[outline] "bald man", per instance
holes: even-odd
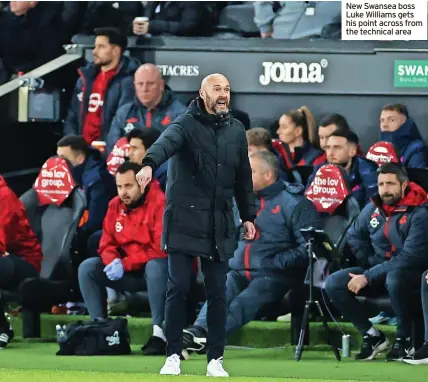
[[[256,210],[246,136],[244,126],[230,115],[230,83],[222,74],[212,74],[202,81],[199,97],[192,101],[184,115],[179,116],[148,151],[142,162],[143,166],[137,177],[142,191],[151,180],[153,172],[170,157],[166,193],[166,206],[164,212],[162,246],[168,254],[168,287],[166,303],[165,334],[167,341],[167,358],[160,374],[180,375],[180,355],[182,351],[182,338],[185,321],[185,300],[188,293],[194,256],[199,256],[204,277],[208,310],[207,315],[207,376],[229,376],[223,368],[223,355],[225,343],[225,325],[226,317],[225,282],[228,269],[228,260],[232,258],[237,245],[237,237],[232,208],[234,196],[243,222],[242,237],[248,240],[249,247],[256,232],[253,222],[256,216]]]
[[[171,124],[176,117],[182,114],[186,111],[186,107],[177,100],[172,90],[165,84],[160,72],[156,65],[148,63],[139,67],[135,74],[134,79],[135,96],[133,101],[123,106],[117,113],[111,127],[110,132],[107,138],[107,148],[109,152],[111,151],[117,141],[135,128],[155,128],[162,132]]]

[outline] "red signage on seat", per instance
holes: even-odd
[[[60,206],[68,197],[76,185],[68,164],[65,159],[58,157],[52,157],[45,162],[33,186],[38,196],[39,201],[41,205],[47,205],[54,204]]]
[[[118,168],[121,164],[125,162],[125,158],[129,156],[129,149],[130,147],[126,137],[121,137],[116,143],[113,149],[109,155],[107,159],[107,168],[110,174],[114,176]]]
[[[312,201],[318,211],[324,213],[333,214],[336,210],[345,200],[351,192],[342,172],[343,170],[338,166],[331,164],[327,164],[318,169],[312,182],[304,194],[308,200]]]
[[[393,162],[400,163],[399,156],[395,147],[391,142],[384,141],[380,141],[371,146],[367,153],[366,158],[374,162],[379,166],[380,166],[386,163]]]

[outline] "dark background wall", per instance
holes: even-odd
[[[232,106],[248,113],[251,119],[251,126],[269,127],[286,111],[306,104],[318,118],[327,113],[338,112],[343,114],[360,138],[364,150],[376,141],[379,133],[378,121],[382,105],[393,102],[399,102],[407,105],[424,138],[428,140],[427,116],[428,76],[421,76],[420,87],[396,86],[398,60],[409,60],[413,63],[428,68],[428,42],[381,42],[313,41],[296,41],[248,39],[233,40],[172,38],[141,40],[130,38],[128,54],[135,56],[142,62],[151,62],[160,66],[169,85],[185,103],[197,95],[202,78],[211,73],[219,72],[225,74],[231,81],[233,95]],[[62,135],[62,123],[6,123],[4,117],[0,124],[0,174],[41,166],[46,159],[55,154],[57,141]],[[292,64],[322,65],[314,83],[301,83],[302,72],[294,73],[296,82],[272,82],[264,86],[259,82],[266,62]],[[82,48],[86,59],[92,60],[93,36],[76,37],[77,48]],[[33,178],[29,176],[8,180],[19,193],[30,186]],[[11,107],[2,96],[0,106],[3,115]],[[75,81],[76,72],[73,67],[74,76],[67,73],[67,78]]]

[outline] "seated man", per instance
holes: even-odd
[[[387,360],[400,360],[413,351],[410,341],[412,313],[412,305],[410,295],[420,288],[420,277],[428,265],[428,237],[425,232],[428,219],[428,211],[427,194],[421,187],[409,181],[405,170],[400,165],[391,162],[380,167],[378,173],[378,182],[379,194],[373,197],[373,201],[364,208],[347,233],[347,241],[358,266],[338,271],[327,277],[325,288],[329,297],[346,319],[351,321],[364,338],[360,353],[355,356],[356,360],[372,360],[379,353],[387,348],[388,341],[382,332],[374,328],[364,310],[354,295],[376,296],[388,293],[397,321],[397,328],[395,341],[391,351],[386,355]]]
[[[135,74],[134,79],[135,96],[133,101],[124,105],[119,109],[115,118],[112,123],[109,135],[107,137],[107,149],[109,153],[117,141],[135,128],[155,128],[162,132],[171,124],[176,117],[182,114],[186,111],[186,107],[176,99],[174,92],[165,84],[160,72],[156,65],[147,63],[139,67]]]
[[[32,277],[37,277],[41,268],[42,254],[40,242],[33,231],[31,227],[22,203],[7,185],[4,179],[0,175],[0,290],[7,290],[16,291],[23,280]],[[4,348],[13,339],[13,332],[5,316],[0,293],[0,349]]]
[[[108,173],[105,162],[100,151],[91,147],[82,136],[66,136],[59,140],[57,144],[57,155],[70,161],[73,166],[71,170],[75,181],[84,191],[87,201],[87,214],[78,231],[79,249],[86,248],[86,242],[89,235],[102,228],[102,223],[107,210],[109,201],[115,196],[116,192],[114,182],[114,178]]]
[[[92,319],[103,320],[107,318],[106,305],[106,287],[122,292],[131,292],[147,290],[152,317],[153,327],[153,335],[142,349],[145,355],[165,355],[166,340],[161,326],[164,320],[164,309],[167,286],[167,256],[161,249],[162,216],[165,203],[165,197],[157,181],[152,182],[142,193],[136,179],[136,175],[141,169],[140,165],[130,162],[125,162],[118,169],[116,176],[116,182],[118,194],[109,204],[108,212],[104,220],[102,236],[98,252],[100,256],[87,259],[80,265],[78,275],[81,292],[89,313]]]
[[[401,104],[392,104],[383,107],[380,118],[380,140],[393,143],[399,150],[402,164],[407,168],[424,168],[428,167],[428,150],[414,121],[410,118],[406,106]]]
[[[129,159],[130,161],[141,165],[143,159],[147,151],[158,138],[161,134],[158,130],[154,129],[143,129],[137,128],[130,131],[127,135],[127,139],[130,145],[129,152]],[[160,166],[154,173],[154,178],[158,180],[162,189],[165,193],[166,186],[168,165],[169,162],[167,161]]]
[[[343,130],[339,129],[331,133],[324,147],[327,155],[327,161],[315,167],[312,174],[308,180],[307,187],[311,184],[318,169],[323,165],[327,163],[341,165],[345,170],[348,175],[348,181],[352,190],[352,194],[357,200],[362,209],[369,201],[371,197],[377,192],[377,176],[376,172],[378,167],[375,163],[357,155],[359,141],[357,135],[350,130]]]
[[[336,113],[327,115],[321,119],[318,129],[318,138],[320,147],[323,152],[313,163],[314,166],[316,166],[323,163],[327,160],[327,156],[325,151],[328,138],[334,131],[339,130],[351,130],[349,125],[346,119],[343,115]],[[364,156],[359,145],[358,144],[357,151],[357,155]]]
[[[247,140],[248,146],[248,152],[250,155],[258,151],[267,151],[271,152],[275,154],[279,161],[279,175],[282,180],[287,181],[288,179],[287,175],[285,172],[285,165],[280,153],[276,151],[272,144],[272,138],[271,134],[267,129],[259,127],[255,127],[257,128],[252,128],[246,131]]]
[[[275,155],[267,151],[260,151],[250,155],[250,162],[252,170],[254,190],[257,196],[259,208],[258,216],[255,221],[257,232],[255,239],[248,241],[241,236],[233,258],[229,262],[230,270],[227,275],[226,288],[226,301],[228,308],[226,331],[230,334],[255,318],[260,310],[266,305],[280,300],[291,287],[303,282],[307,270],[308,262],[305,241],[300,233],[300,229],[310,227],[321,228],[320,218],[313,204],[303,196],[303,186],[296,186],[285,183],[279,179],[279,161]],[[202,350],[206,341],[207,324],[206,320],[207,304],[205,303],[194,325],[184,331],[183,338],[184,347],[190,350]]]
[[[82,135],[88,144],[98,140],[105,141],[114,117],[119,108],[126,103],[131,101],[134,95],[132,83],[133,75],[138,68],[139,62],[135,59],[123,55],[127,45],[127,38],[114,28],[100,28],[95,30],[96,38],[93,53],[94,61],[79,69],[80,78],[77,80],[66,119],[64,123],[64,135]]]

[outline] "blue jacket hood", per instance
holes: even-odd
[[[422,137],[414,121],[409,118],[399,129],[393,132],[380,132],[380,140],[387,141],[392,143],[399,149],[401,154],[403,154],[407,147],[410,143],[418,140],[422,140]]]

